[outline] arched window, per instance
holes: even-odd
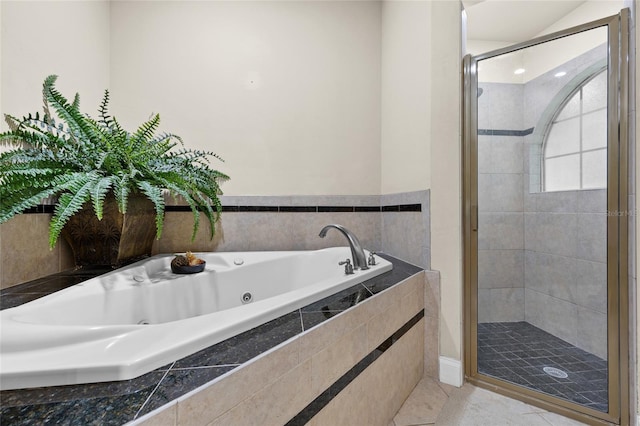
[[[584,82],[568,97],[553,119],[544,138],[543,157],[544,191],[557,191],[583,189],[605,188],[607,183],[607,75],[606,69],[598,72]]]

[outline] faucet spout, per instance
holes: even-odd
[[[336,224],[330,224],[321,229],[319,236],[323,239],[326,235],[327,231],[331,228],[337,229],[339,231],[346,237],[349,243],[352,256],[353,263],[354,269],[359,269],[364,270],[369,269],[367,262],[366,256],[362,247],[358,239],[352,232],[340,225]]]

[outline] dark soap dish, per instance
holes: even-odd
[[[171,266],[172,272],[178,274],[192,274],[201,272],[205,269],[206,262],[192,266],[188,265],[175,265],[172,261]]]

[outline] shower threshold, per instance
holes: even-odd
[[[526,322],[504,322],[500,323],[478,323],[478,369],[479,373],[496,378],[557,397],[603,412],[608,412],[608,395],[607,362],[595,355],[585,351]]]

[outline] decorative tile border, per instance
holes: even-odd
[[[357,207],[358,206],[354,207],[354,212],[378,212],[382,209],[378,206],[365,206]]]
[[[491,136],[526,136],[532,134],[534,130],[534,127],[523,130],[515,130],[493,129],[478,129],[478,135],[487,136],[487,135]]]
[[[222,212],[249,212],[254,213],[261,212],[284,213],[325,213],[342,212],[349,213],[354,212],[358,213],[377,212],[422,212],[422,204],[398,204],[400,205],[378,206],[254,206],[250,205],[244,206],[222,206]],[[54,212],[55,205],[39,205],[27,210],[22,214],[50,214]],[[184,205],[168,205],[164,207],[166,212],[191,212],[191,207]]]
[[[222,206],[222,212],[261,212],[284,213],[330,213],[341,212],[345,213],[374,212],[422,212],[422,204],[399,204],[397,205],[373,206],[293,206],[289,205],[283,206]],[[191,211],[189,206],[169,206],[165,207],[167,212],[180,212]]]
[[[41,204],[34,207],[28,209],[23,212],[23,214],[36,214],[36,213],[40,214],[44,213],[45,214],[50,214],[54,213],[54,211],[55,205],[47,204]]]

